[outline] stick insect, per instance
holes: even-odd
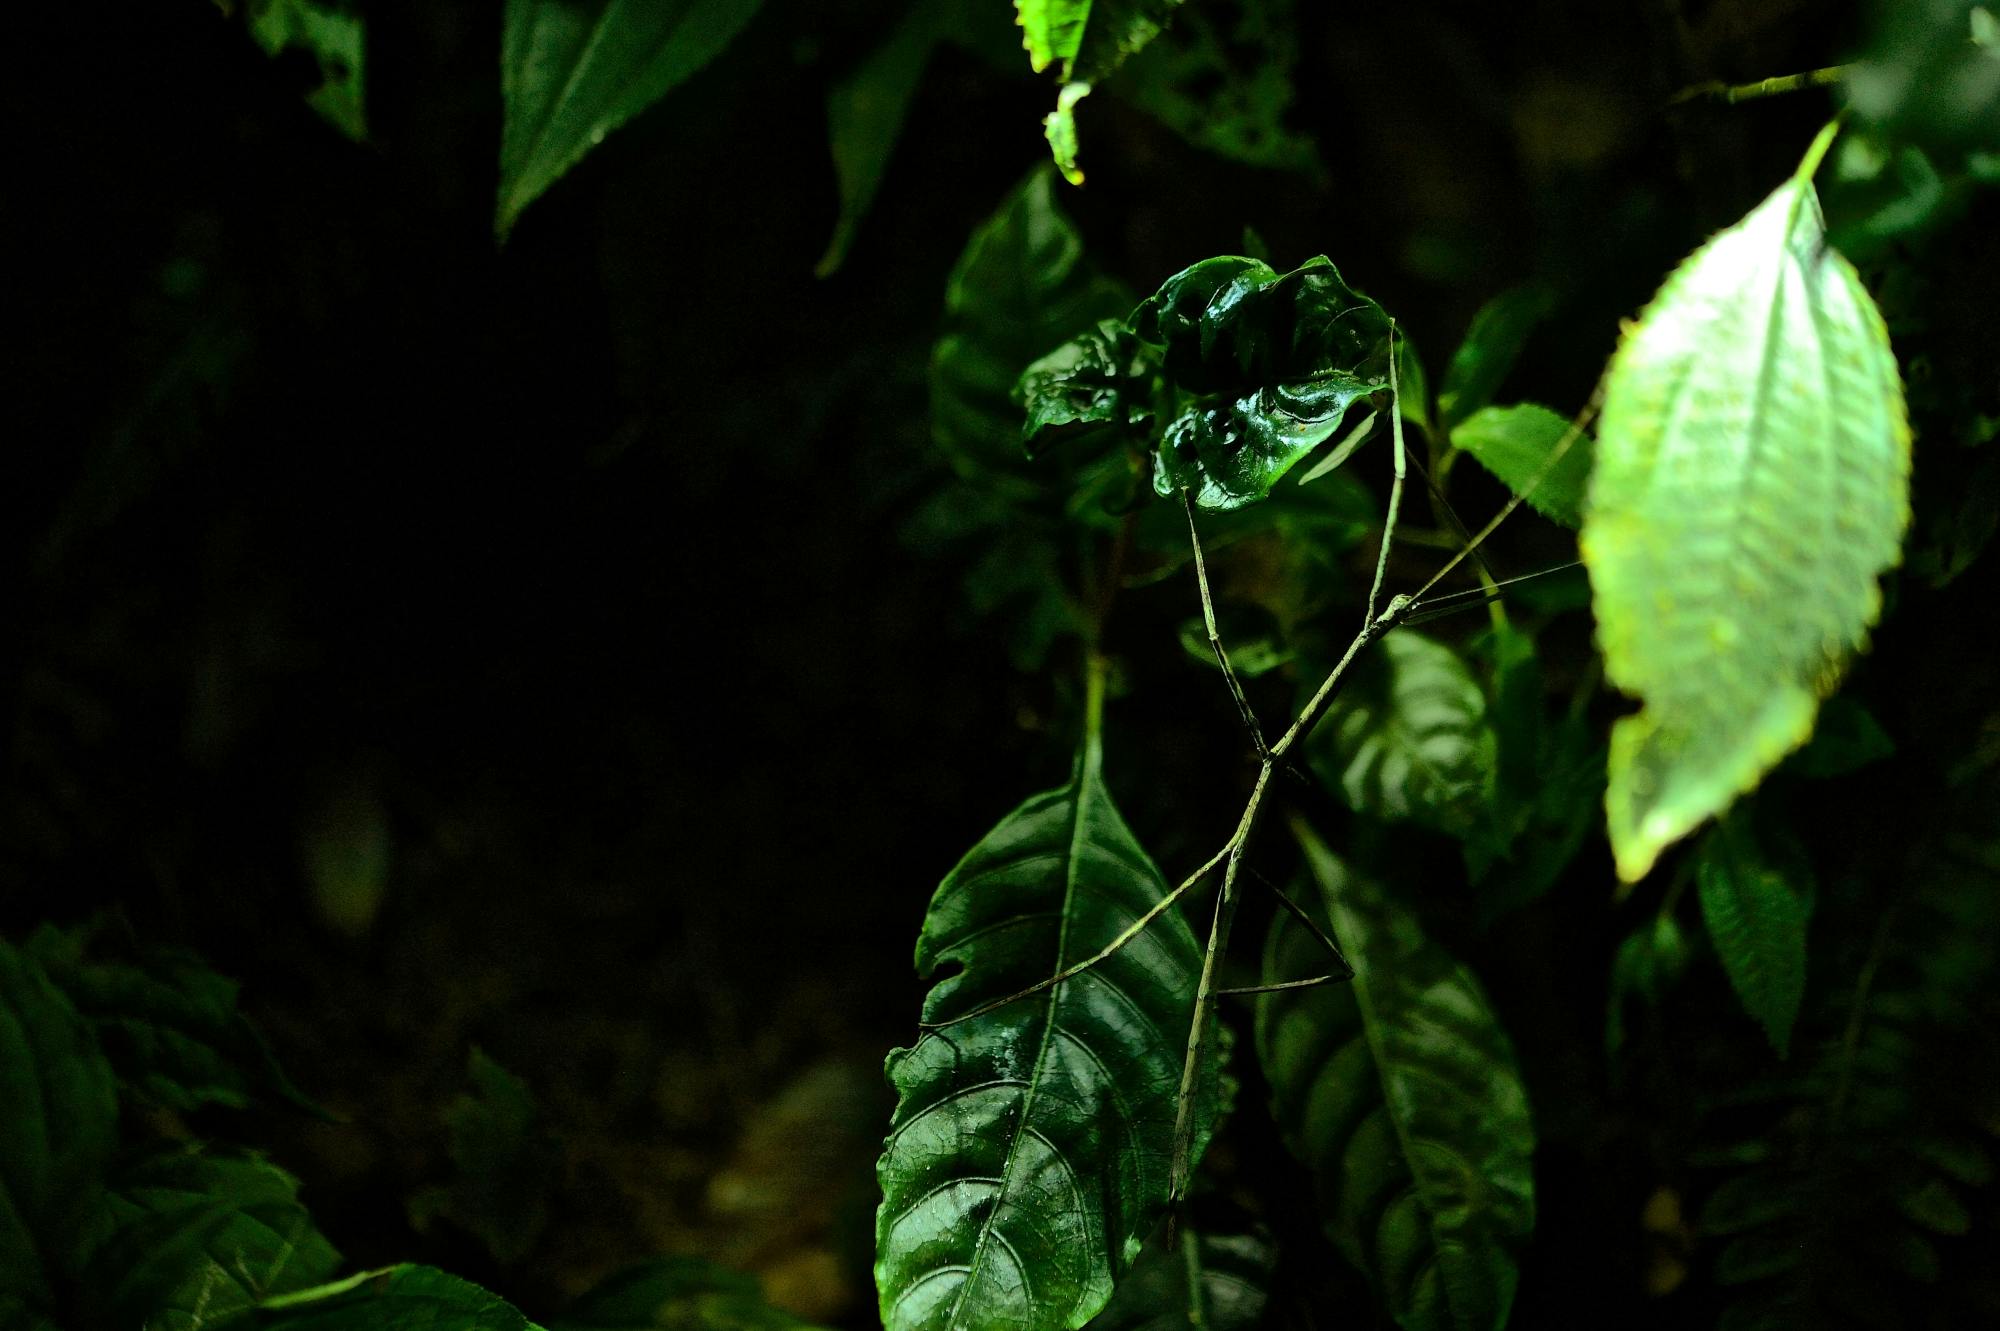
[[[1193,1007],[1178,1093],[1169,1192],[1170,1205],[1177,1206],[1187,1197],[1197,1094],[1213,1034],[1215,1002],[1225,994],[1252,994],[1310,987],[1349,980],[1355,973],[1332,936],[1304,909],[1246,864],[1246,856],[1277,772],[1288,769],[1290,758],[1335,702],[1351,665],[1368,646],[1397,628],[1485,604],[1503,595],[1507,587],[1576,566],[1575,561],[1521,577],[1495,581],[1482,567],[1482,587],[1432,596],[1433,589],[1487,540],[1572,448],[1600,404],[1600,388],[1527,483],[1416,592],[1382,599],[1390,548],[1395,539],[1410,462],[1403,430],[1394,321],[1389,322],[1389,384],[1392,451],[1392,478],[1382,533],[1360,627],[1340,657],[1281,736],[1268,742],[1219,634],[1191,495],[1182,490],[1198,590],[1208,642],[1260,765],[1234,830],[1217,850],[1097,952],[1022,990],[988,1001],[947,1020],[923,1025],[929,1031],[955,1025],[1064,983],[1115,954],[1220,867],[1221,873]],[[1238,887],[1245,872],[1271,888],[1282,906],[1304,924],[1340,969],[1322,975],[1234,989],[1219,988],[1216,980],[1239,902]],[[1327,460],[1306,475],[1307,481],[1343,461],[1368,436],[1367,419],[1338,443]]]

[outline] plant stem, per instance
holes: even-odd
[[[1838,65],[1736,85],[1713,80],[1684,89],[1673,97],[1670,104],[1679,104],[1705,97],[1711,97],[1732,105],[1746,101],[1839,84],[1851,71],[1852,65]]]

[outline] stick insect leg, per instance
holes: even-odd
[[[1191,496],[1184,487],[1181,495],[1187,519],[1191,545],[1208,641],[1260,760],[1268,755],[1268,747],[1259,724],[1220,638],[1205,570],[1205,562],[1196,524]]]
[[[991,1000],[955,1017],[935,1022],[919,1022],[919,1028],[925,1030],[943,1029],[982,1015],[1071,979],[1113,955],[1138,935],[1231,854],[1236,842],[1234,838],[1226,845],[1096,953],[1032,985],[1002,997]]]
[[[1240,996],[1307,988],[1350,980],[1357,973],[1335,941],[1309,913],[1267,877],[1253,869],[1251,876],[1268,889],[1291,915],[1302,924],[1340,966],[1340,971],[1302,979],[1217,990],[1219,995]]]

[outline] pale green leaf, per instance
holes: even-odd
[[[1726,819],[1704,840],[1697,866],[1697,885],[1705,926],[1744,1009],[1763,1027],[1774,1049],[1784,1058],[1804,993],[1807,960],[1806,937],[1808,910],[1804,894],[1759,848],[1745,816],[1739,814]]]
[[[1830,694],[1880,609],[1879,574],[1895,562],[1909,513],[1910,440],[1899,379],[1882,318],[1850,263],[1825,245],[1817,197],[1804,176],[1788,181],[1740,223],[1720,234],[1679,267],[1617,350],[1609,370],[1581,547],[1591,573],[1599,642],[1610,681],[1643,701],[1641,713],[1618,721],[1612,737],[1607,804],[1610,837],[1622,878],[1636,882],[1665,847],[1724,809],[1809,736],[1818,700]]]
[[[876,1277],[887,1331],[1069,1330],[1097,1315],[1166,1208],[1179,1088],[1202,952],[1186,921],[1170,910],[1110,957],[1060,984],[924,1035],[915,1047],[891,1054],[886,1069],[900,1099],[878,1172],[884,1195],[877,1219]],[[947,1021],[1028,987],[1101,950],[1163,897],[1168,887],[1109,800],[1092,743],[1067,786],[1033,797],[1000,823],[951,871],[934,896],[916,949],[919,972],[937,980],[924,1004],[926,1021]],[[1192,1148],[1198,1158],[1217,1118],[1213,1079],[1197,1097]]]
[[[1425,935],[1417,920],[1377,884],[1343,864],[1314,836],[1300,828],[1312,889],[1301,895],[1328,926],[1357,972],[1348,984],[1264,995],[1257,1004],[1257,1045],[1272,1096],[1273,1113],[1290,1147],[1314,1177],[1329,1234],[1349,1260],[1369,1275],[1399,1325],[1409,1331],[1497,1331],[1506,1324],[1518,1275],[1518,1255],[1534,1228],[1533,1123],[1512,1047],[1474,976]],[[1318,942],[1287,916],[1280,916],[1266,950],[1266,979],[1296,978],[1325,968]]]
[[[603,139],[694,74],[720,53],[757,12],[763,0],[506,0],[502,44],[503,131],[496,231],[504,239],[523,210]]]
[[[1357,811],[1388,820],[1410,820],[1456,835],[1465,835],[1479,823],[1493,778],[1496,747],[1481,686],[1463,661],[1447,646],[1404,628],[1383,639],[1378,652],[1358,667],[1311,740],[1310,759],[1315,771]]]
[[[1451,444],[1471,455],[1536,510],[1557,523],[1573,529],[1581,526],[1583,501],[1591,469],[1593,442],[1587,434],[1579,433],[1571,440],[1571,423],[1556,412],[1534,403],[1482,408],[1459,422],[1451,431]],[[1563,454],[1551,464],[1553,453],[1566,440],[1570,440]]]
[[[295,50],[304,51],[317,66],[320,82],[306,94],[306,101],[321,117],[351,139],[360,140],[366,136],[365,93],[365,20],[341,0],[249,0],[244,13],[252,38],[273,57]]]

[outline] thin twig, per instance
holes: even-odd
[[[1719,80],[1711,80],[1682,89],[1670,100],[1669,105],[1678,105],[1706,97],[1713,98],[1732,105],[1760,98],[1835,85],[1843,81],[1852,70],[1852,65],[1839,65],[1770,78],[1744,84],[1729,84]]]
[[[1304,979],[1219,989],[1215,991],[1217,997],[1232,996],[1246,996],[1317,987],[1329,984],[1346,982],[1353,979],[1355,973],[1350,970],[1343,973],[1329,973]]]
[[[1389,324],[1389,374],[1392,399],[1391,410],[1391,424],[1393,445],[1393,476],[1385,526],[1378,553],[1377,563],[1366,604],[1364,631],[1377,617],[1377,604],[1386,573],[1386,567],[1400,507],[1401,495],[1406,473],[1406,457],[1400,403],[1396,347],[1396,328],[1393,318]]]
[[[1278,899],[1281,904],[1298,922],[1302,924],[1321,945],[1344,969],[1346,978],[1352,978],[1356,971],[1335,941],[1306,910],[1294,901],[1265,875],[1253,872],[1254,876]]]

